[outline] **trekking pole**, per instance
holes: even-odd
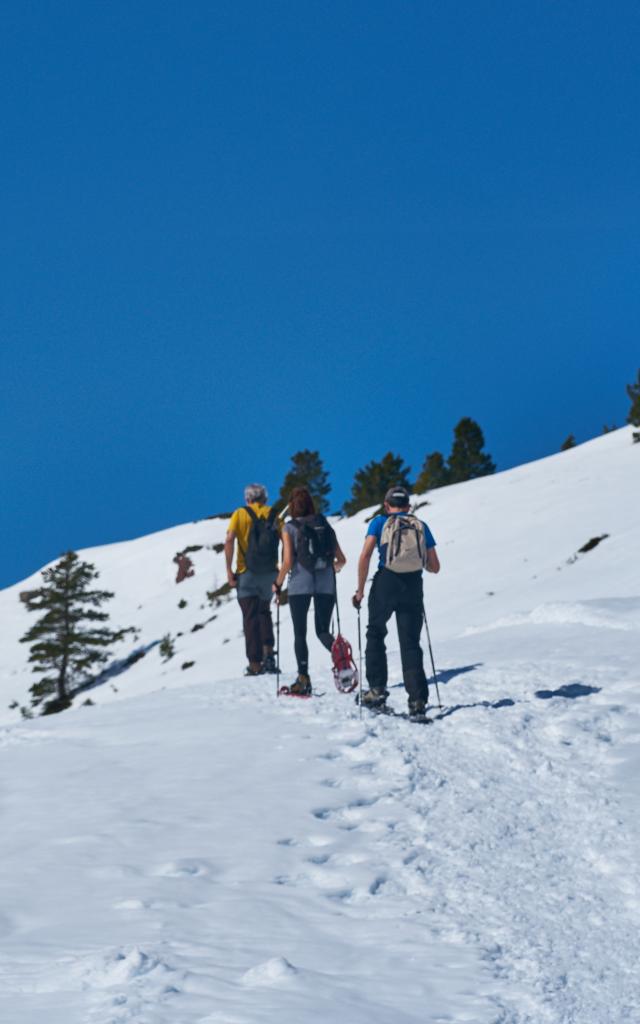
[[[280,667],[279,657],[280,637],[280,606],[279,595],[277,592],[276,597],[276,683],[277,689],[276,696],[279,697],[280,691],[279,683]]]
[[[435,687],[438,700],[438,705],[441,710],[443,707],[440,696],[434,659],[426,611],[424,600],[423,601],[422,606],[424,622],[425,624],[428,642],[430,657],[432,668]]]
[[[341,630],[340,621],[338,600],[337,583],[337,575],[334,567],[334,589],[335,603],[336,617],[338,630],[338,634],[341,634]]]
[[[358,640],[359,662],[359,697],[358,701],[359,705],[359,714],[362,719],[362,654],[361,631],[361,627],[360,604],[357,607],[357,626]]]

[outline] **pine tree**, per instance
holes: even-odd
[[[361,509],[376,505],[381,505],[387,490],[394,486],[402,486],[411,491],[412,486],[409,480],[410,468],[404,465],[402,457],[389,452],[378,462],[372,461],[356,473],[351,491],[352,498],[344,503],[344,512],[348,515],[352,515]]]
[[[472,418],[464,417],[459,421],[454,430],[454,440],[451,453],[448,460],[449,482],[456,483],[494,473],[496,468],[490,456],[482,451],[484,444],[484,437],[480,427]]]
[[[627,418],[627,423],[636,427],[640,427],[640,368],[637,374],[637,380],[626,388],[628,396],[631,401],[631,406]],[[640,442],[640,431],[633,431],[633,438],[634,442]]]
[[[325,471],[318,451],[311,451],[305,449],[294,454],[291,458],[292,465],[283,482],[277,504],[283,508],[287,505],[293,487],[306,487],[312,495],[318,513],[327,513],[329,506],[327,496],[331,490],[331,486],[328,481],[329,474]]]
[[[445,486],[449,483],[449,473],[442,454],[436,451],[426,456],[422,469],[418,478],[415,483],[414,488],[415,493],[420,494],[440,487]]]
[[[57,698],[46,703],[43,713],[62,710],[70,705],[70,693],[73,686],[84,679],[93,667],[103,664],[109,657],[107,648],[130,632],[134,632],[133,628],[114,630],[95,623],[103,623],[109,618],[108,613],[100,610],[100,606],[114,596],[112,592],[90,589],[92,583],[99,575],[94,565],[81,561],[74,551],[65,554],[55,566],[43,571],[43,585],[29,592],[24,602],[28,611],[44,613],[22,637],[21,642],[31,645],[29,660],[33,665],[32,671],[44,676],[31,686],[32,706],[39,705],[46,696],[55,693]]]
[[[576,446],[576,440],[574,434],[569,434],[561,446],[560,451],[565,451],[570,449]]]

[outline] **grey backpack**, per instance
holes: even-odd
[[[381,538],[381,546],[387,545],[385,567],[396,573],[416,572],[427,568],[427,554],[424,529],[422,522],[416,517],[408,513],[406,514],[390,515],[383,527]]]

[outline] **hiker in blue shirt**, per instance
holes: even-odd
[[[362,603],[371,558],[375,549],[379,551],[379,564],[369,593],[366,650],[366,673],[369,689],[362,694],[362,704],[374,708],[384,706],[388,695],[387,686],[388,674],[385,641],[388,620],[395,613],[400,647],[404,684],[408,695],[410,716],[424,716],[428,697],[428,686],[424,669],[420,637],[423,621],[423,570],[437,574],[441,567],[435,548],[435,541],[427,525],[410,513],[410,496],[405,487],[390,488],[385,496],[384,511],[370,522],[358,565],[358,586],[352,602],[357,609]]]

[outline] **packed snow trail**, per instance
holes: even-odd
[[[485,643],[485,663],[464,662],[441,673],[444,708],[431,727],[366,716],[333,690],[320,701],[276,701],[270,679],[235,680],[156,694],[11,727],[1,733],[3,818],[0,1021],[61,1024],[255,1024],[274,1021],[319,1024],[336,1018],[349,1024],[444,1024],[613,1024],[640,1019],[635,953],[640,919],[637,822],[618,796],[612,750],[621,758],[628,722],[624,706],[634,677],[634,636],[619,646],[615,664],[579,674],[566,656],[543,663],[491,660]],[[405,693],[395,688],[391,700],[402,709]]]

